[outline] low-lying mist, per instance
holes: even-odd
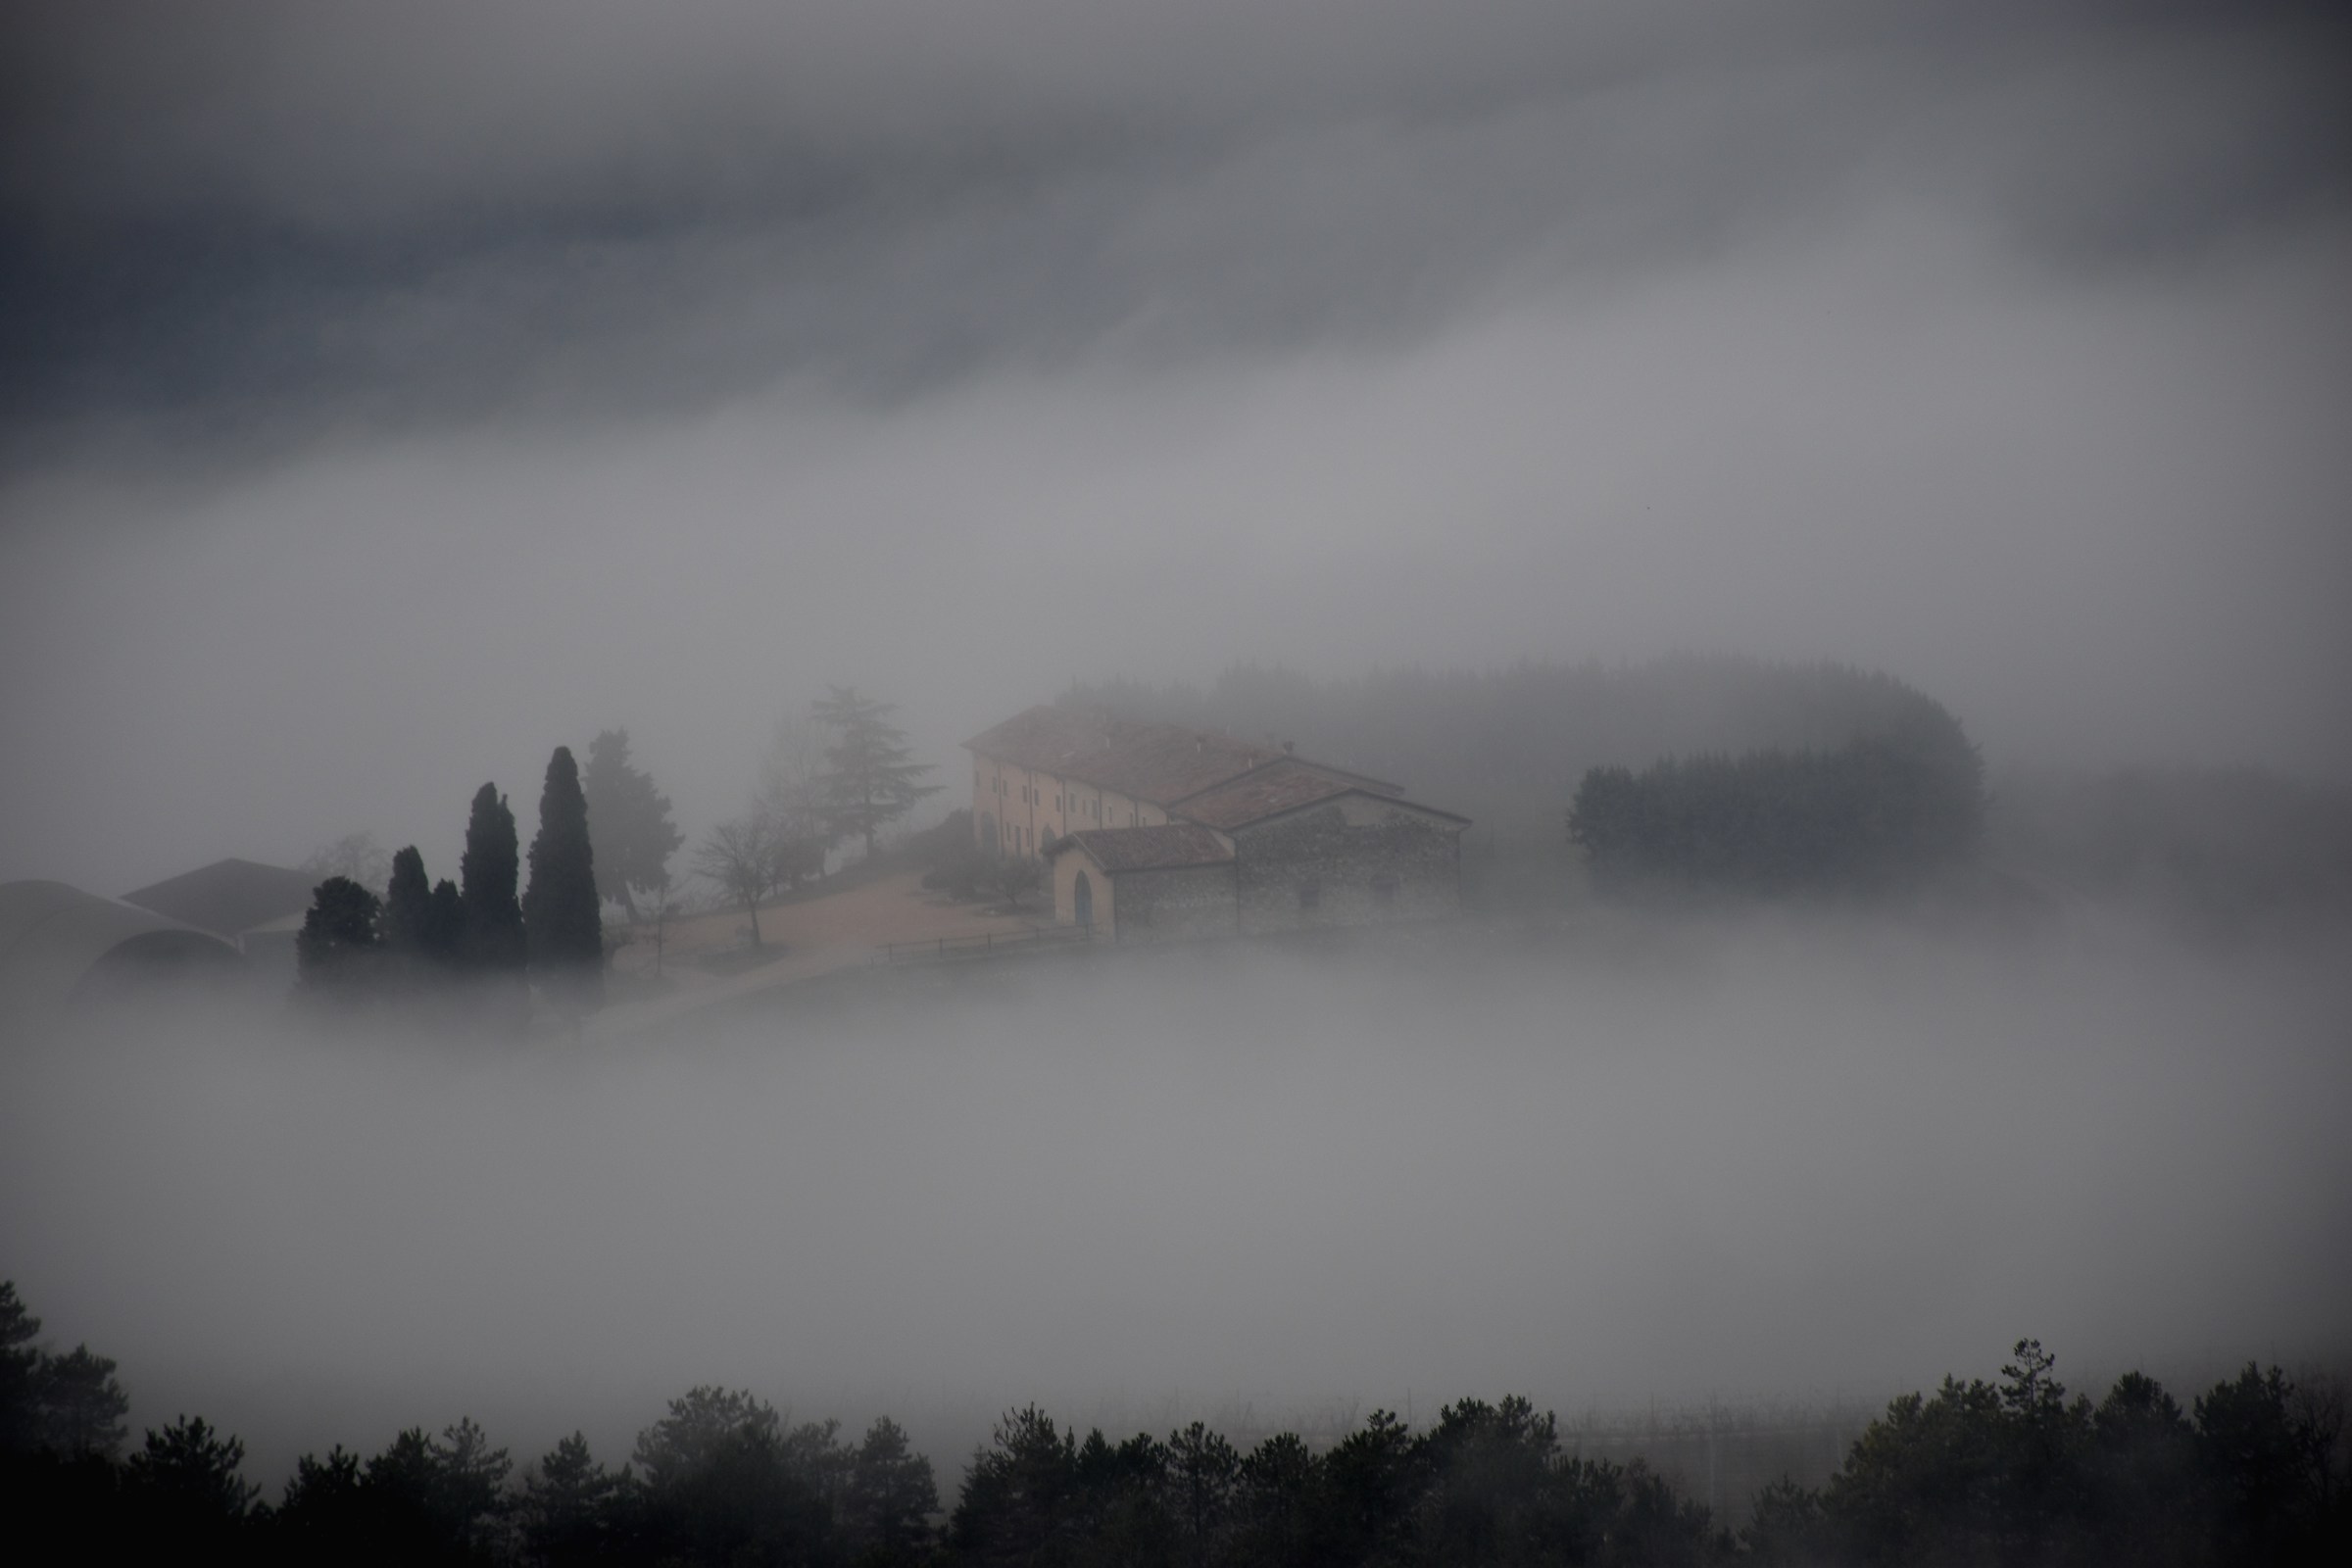
[[[474,1415],[526,1461],[579,1425],[609,1458],[689,1384],[744,1385],[807,1417],[894,1414],[953,1469],[1003,1407],[1031,1401],[1118,1431],[1199,1417],[1259,1427],[1517,1390],[1568,1412],[1714,1397],[1878,1399],[1952,1372],[1986,1375],[2014,1337],[2040,1336],[2078,1388],[2133,1363],[2192,1379],[2254,1356],[2296,1364],[2344,1356],[2352,1279],[2345,941],[2201,953],[2116,923],[2003,937],[1820,913],[1420,929],[1298,950],[1226,946],[863,975],[665,1039],[500,1046],[318,1029],[285,1014],[110,1012],[13,1046],[0,1069],[0,1260],[58,1341],[119,1357],[136,1430],[189,1410],[242,1435],[272,1489],[297,1452]]]

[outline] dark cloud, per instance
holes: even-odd
[[[917,3],[774,7],[235,8],[41,11],[14,24],[0,264],[15,299],[0,404],[24,431],[110,412],[449,422],[704,405],[802,372],[883,397],[1003,363],[1054,364],[1091,351],[1150,356],[1417,333],[1487,295],[1596,269],[1683,265],[1785,226],[1899,199],[1979,211],[2027,250],[2079,266],[2144,266],[2260,226],[2339,211],[2346,188],[2343,26],[2288,10],[1998,7],[1764,7],[1479,5],[1083,5],[1042,0],[1010,7]]]

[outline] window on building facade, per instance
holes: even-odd
[[[1301,884],[1298,890],[1298,907],[1303,913],[1318,910],[1320,903],[1320,885],[1318,880],[1310,879]]]
[[[1374,900],[1377,906],[1393,906],[1397,889],[1397,880],[1395,876],[1383,874],[1375,877],[1371,885]]]

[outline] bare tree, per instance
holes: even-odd
[[[754,948],[762,946],[758,917],[759,903],[783,887],[789,875],[790,845],[769,813],[758,810],[713,827],[694,851],[692,873],[709,882],[744,907],[750,919]]]
[[[348,833],[313,852],[302,863],[301,869],[321,879],[341,876],[380,896],[388,885],[391,871],[391,856],[378,845],[371,833],[361,831]]]
[[[1022,895],[1036,892],[1041,885],[1043,861],[1034,855],[1008,854],[988,864],[984,880],[1004,899],[1008,907],[1018,910]]]
[[[652,977],[658,979],[662,977],[667,926],[688,909],[683,891],[672,884],[667,871],[665,868],[638,888],[639,897],[631,925],[617,939],[620,944],[634,944],[642,932],[652,945],[654,957]],[[608,942],[614,940],[608,927]]]

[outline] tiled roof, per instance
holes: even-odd
[[[1184,801],[1178,808],[1184,816],[1215,828],[1229,829],[1359,788],[1358,784],[1310,765],[1287,760],[1265,765]]]
[[[1232,858],[1232,850],[1215,832],[1195,823],[1180,822],[1154,826],[1082,830],[1063,841],[1078,844],[1104,871],[1113,873],[1224,863]]]
[[[231,936],[287,914],[303,912],[309,906],[316,885],[325,879],[318,874],[230,858],[123,895],[124,902],[206,931]]]
[[[1177,815],[1228,832],[1346,794],[1365,795],[1408,810],[1468,826],[1468,818],[1405,800],[1399,789],[1303,761],[1284,758],[1181,802],[1172,809]]]
[[[0,1018],[12,1017],[19,1009],[57,1004],[81,987],[100,979],[111,965],[154,965],[148,972],[161,978],[177,972],[193,977],[244,967],[236,951],[211,934],[194,931],[163,915],[51,881],[0,882]]]
[[[1100,787],[1163,806],[1233,778],[1278,755],[1272,748],[1249,745],[1226,736],[1165,724],[1130,722],[1071,708],[1037,706],[964,743],[967,749],[990,759]]]

